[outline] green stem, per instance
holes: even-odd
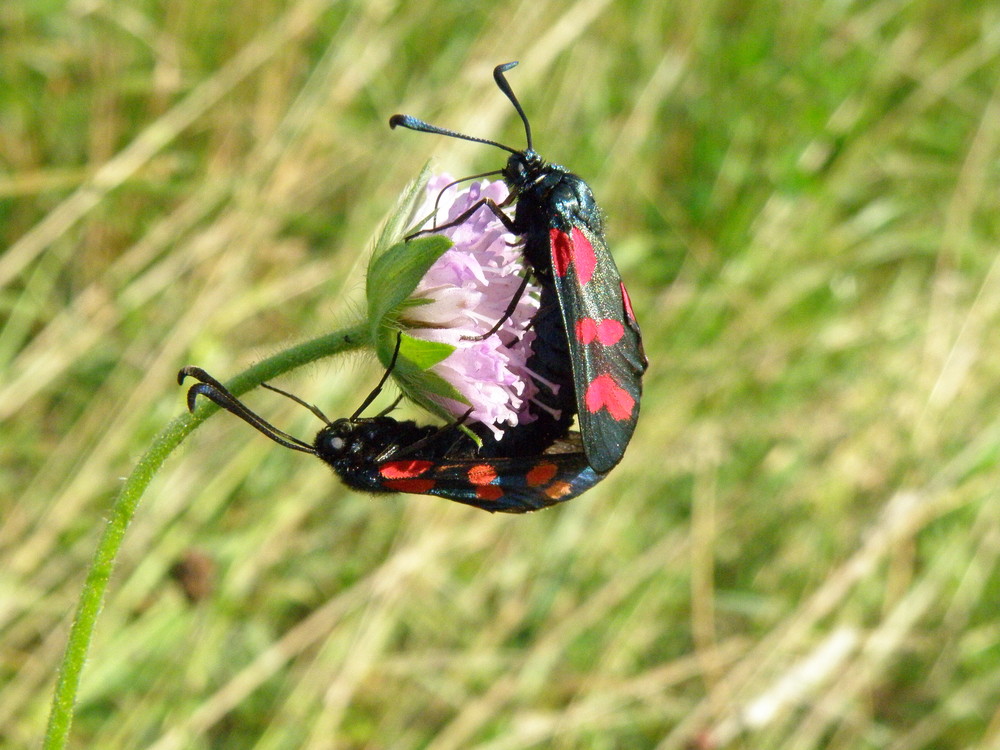
[[[45,750],[61,750],[66,747],[81,675],[116,557],[142,494],[166,458],[205,418],[219,408],[206,400],[193,414],[184,414],[172,420],[154,440],[125,482],[113,505],[110,517],[99,541],[85,582],[70,631],[53,698],[44,744]],[[368,323],[362,323],[301,344],[262,361],[232,379],[227,386],[234,395],[239,395],[267,380],[320,358],[350,351],[369,342]]]

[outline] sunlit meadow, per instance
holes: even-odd
[[[352,322],[363,308],[364,266],[379,224],[426,161],[457,176],[499,168],[506,155],[492,148],[387,128],[396,111],[519,147],[521,124],[489,74],[496,63],[521,60],[509,77],[532,120],[537,150],[588,179],[606,212],[609,244],[632,295],[650,361],[639,426],[625,460],[595,489],[562,506],[522,517],[495,516],[429,496],[365,497],[345,489],[319,460],[277,447],[226,413],[212,416],[177,448],[141,498],[115,566],[84,669],[68,743],[71,748],[812,748],[1000,748],[1000,108],[1000,7],[990,2],[610,2],[259,2],[234,4],[7,0],[0,13],[0,746],[39,746],[82,584],[118,491],[155,435],[185,408],[177,368],[195,363],[224,379],[285,348]],[[382,373],[374,356],[352,355],[313,362],[275,382],[336,417],[352,414]],[[280,427],[309,441],[319,425],[310,413],[272,392],[252,390],[246,401]]]

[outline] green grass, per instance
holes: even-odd
[[[429,497],[368,498],[346,491],[319,462],[274,446],[228,415],[214,416],[180,446],[145,493],[126,535],[84,670],[70,748],[683,748],[698,737],[728,748],[1000,748],[1000,264],[1000,12],[994,3],[534,2],[153,4],[11,2],[0,8],[0,519],[0,745],[23,748],[40,742],[81,584],[119,488],[155,435],[185,407],[175,371],[195,363],[223,379],[288,346],[342,327],[360,311],[365,255],[379,222],[428,157],[456,176],[500,166],[499,151],[387,128],[394,111],[520,145],[519,124],[489,75],[493,64],[520,58],[509,78],[531,117],[538,150],[589,179],[607,214],[610,244],[634,300],[650,360],[641,423],[625,460],[601,485],[565,506],[524,517],[498,517]],[[351,413],[381,373],[370,357],[315,363],[277,382],[337,417]],[[189,603],[170,571],[195,550],[213,562],[212,594]],[[252,392],[247,400],[282,428],[309,438],[316,420],[272,393]]]

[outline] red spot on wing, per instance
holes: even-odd
[[[555,476],[558,471],[558,467],[554,464],[550,463],[544,463],[535,466],[527,472],[525,477],[527,485],[532,487],[539,486],[547,483]]]
[[[596,264],[596,254],[592,245],[580,229],[574,226],[571,231],[574,261],[576,265],[577,275],[582,286],[586,285],[592,277]]]
[[[636,321],[630,297],[625,287],[623,282],[620,283],[625,310],[630,320],[635,324]]]
[[[611,346],[618,342],[624,334],[624,327],[618,320],[610,319],[596,320],[592,318],[582,318],[576,322],[576,335],[579,341],[586,345],[596,340],[605,346]]]
[[[479,499],[484,500],[497,500],[501,498],[504,493],[501,487],[493,485],[484,485],[476,488],[476,494]]]
[[[502,488],[491,483],[499,477],[494,467],[488,464],[477,464],[468,469],[466,475],[470,483],[475,486],[476,496],[481,500],[498,500],[503,496],[504,492]]]
[[[468,469],[467,474],[468,480],[474,485],[488,485],[497,479],[497,473],[493,467],[488,464],[478,464]]]
[[[544,494],[549,498],[553,500],[557,500],[572,492],[572,485],[569,483],[561,481],[557,481],[543,490]]]
[[[635,403],[635,399],[608,374],[603,374],[594,378],[587,387],[585,398],[585,404],[588,412],[596,413],[605,407],[615,420],[622,421],[631,417]]]
[[[575,269],[580,285],[584,286],[591,280],[597,261],[595,252],[591,243],[579,228],[573,227],[569,235],[558,229],[550,228],[550,240],[553,269],[556,275],[560,277],[565,276],[571,264],[575,265]]]
[[[554,272],[557,276],[562,277],[566,275],[569,266],[572,260],[572,249],[570,239],[565,233],[558,229],[552,227],[550,234],[551,253]]]
[[[423,460],[403,460],[387,462],[379,468],[379,473],[381,477],[388,480],[399,479],[410,479],[421,476],[434,466],[434,462]]]
[[[435,480],[413,479],[396,479],[383,482],[383,486],[387,489],[392,491],[403,492],[414,494],[427,494],[436,484]]]

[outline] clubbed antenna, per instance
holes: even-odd
[[[416,131],[430,133],[494,146],[513,154],[521,154],[521,151],[492,140],[470,136],[456,131],[435,126],[409,115],[395,114],[389,119],[390,128],[402,127]],[[519,102],[506,79],[503,73],[517,65],[517,60],[496,67],[493,74],[496,84],[513,105],[521,118],[525,129],[528,151],[533,150],[531,131],[529,122]]]
[[[528,119],[521,105],[512,90],[504,75],[505,72],[518,65],[518,61],[511,62],[499,65],[495,68],[493,73],[496,84],[512,103],[522,120],[525,130],[528,151],[533,151],[533,146],[532,135]]]
[[[471,136],[432,125],[408,115],[396,114],[390,118],[389,122],[391,129],[399,126],[416,131],[442,135],[455,138],[494,146],[514,154],[521,153],[515,149],[495,141]]]
[[[224,385],[200,368],[189,366],[181,369],[178,374],[178,383],[182,385],[185,377],[191,377],[199,381],[189,389],[187,396],[188,410],[194,412],[198,395],[209,399],[227,411],[242,419],[263,434],[275,442],[287,448],[316,455],[315,449],[309,444],[275,427],[247,407],[227,389]]]

